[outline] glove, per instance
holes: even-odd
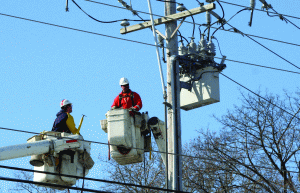
[[[131,107],[130,106],[129,111],[137,111],[137,109],[133,107]]]
[[[130,116],[132,116],[133,117],[135,113],[133,111],[129,111]]]
[[[119,108],[116,106],[114,106],[110,109],[113,110]]]

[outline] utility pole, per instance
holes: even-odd
[[[182,169],[181,148],[180,103],[180,96],[179,73],[179,65],[174,58],[178,55],[178,47],[177,32],[184,19],[187,17],[215,9],[215,5],[213,3],[192,9],[176,13],[176,0],[169,0],[165,2],[165,17],[160,18],[153,21],[153,24],[150,20],[142,23],[131,26],[127,25],[122,25],[126,27],[119,30],[121,34],[125,34],[144,29],[158,25],[165,24],[165,35],[164,35],[156,29],[152,29],[157,33],[166,40],[167,68],[167,101],[168,105],[167,122],[167,141],[168,139],[167,148],[167,161],[166,165],[167,173],[167,188],[173,190],[182,191]],[[177,28],[177,19],[182,19],[182,21]],[[150,1],[149,4],[150,7]]]
[[[181,158],[177,155],[181,153],[181,138],[180,131],[177,131],[181,128],[176,128],[173,122],[173,114],[176,110],[180,112],[180,107],[179,109],[175,109],[172,103],[173,98],[172,93],[172,84],[175,84],[175,82],[172,82],[172,72],[173,68],[171,58],[171,56],[178,56],[178,47],[177,32],[172,38],[171,36],[177,27],[177,19],[172,21],[165,24],[166,42],[167,64],[167,102],[172,105],[172,109],[168,110],[167,120],[168,126],[167,125],[168,143],[168,174],[168,189],[170,188],[174,190],[182,191],[182,167]],[[176,13],[176,0],[165,1],[165,16],[171,15]],[[179,139],[174,137],[174,132],[178,132]],[[174,102],[175,101],[180,98],[175,98]]]

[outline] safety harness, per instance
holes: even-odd
[[[134,92],[131,92],[130,95],[121,96],[123,95],[121,94],[119,94],[119,108],[123,107],[122,106],[121,101],[124,97],[125,98],[129,96],[131,99],[132,103],[132,107],[134,107],[135,106],[133,98],[134,98],[134,94],[133,96]]]

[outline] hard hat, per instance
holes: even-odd
[[[60,107],[67,106],[65,105],[72,104],[69,100],[65,99],[60,102]]]
[[[129,82],[127,78],[124,77],[120,79],[119,83],[122,87],[122,85],[126,85],[130,83]]]

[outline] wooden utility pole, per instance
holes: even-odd
[[[174,108],[173,108],[168,110],[167,122],[168,124],[167,128],[168,140],[168,179],[168,188],[175,190],[182,190],[182,171],[181,162],[176,162],[176,153],[181,152],[181,135],[180,138],[180,144],[177,145],[180,147],[179,151],[175,152],[174,142],[179,139],[174,139],[174,128],[173,122],[173,118]],[[165,24],[166,42],[167,64],[167,102],[171,104],[174,107],[174,104],[172,104],[172,91],[171,84],[175,84],[171,81],[172,77],[172,65],[171,56],[178,56],[178,47],[177,32],[171,39],[172,33],[176,30],[177,26],[177,20],[174,20]],[[171,15],[176,13],[176,0],[165,1],[165,16]],[[181,164],[178,166],[175,164]],[[174,168],[180,168],[178,170]]]
[[[215,9],[215,5],[213,3],[189,10],[184,11],[176,14],[176,0],[169,0],[165,2],[165,17],[160,18],[155,20],[151,19],[155,25],[165,24],[165,35],[164,35],[156,29],[155,32],[162,36],[166,41],[167,67],[167,101],[168,105],[167,122],[167,154],[168,152],[166,165],[167,175],[167,188],[173,190],[182,191],[182,179],[181,138],[180,115],[180,91],[178,65],[174,59],[178,54],[178,42],[177,31],[180,26],[185,18],[194,15]],[[121,29],[120,32],[121,34],[125,34],[147,28],[151,27],[154,28],[151,21],[147,21],[142,23],[126,27]],[[177,19],[183,19],[179,25],[177,29]],[[150,8],[150,1],[149,6]]]

